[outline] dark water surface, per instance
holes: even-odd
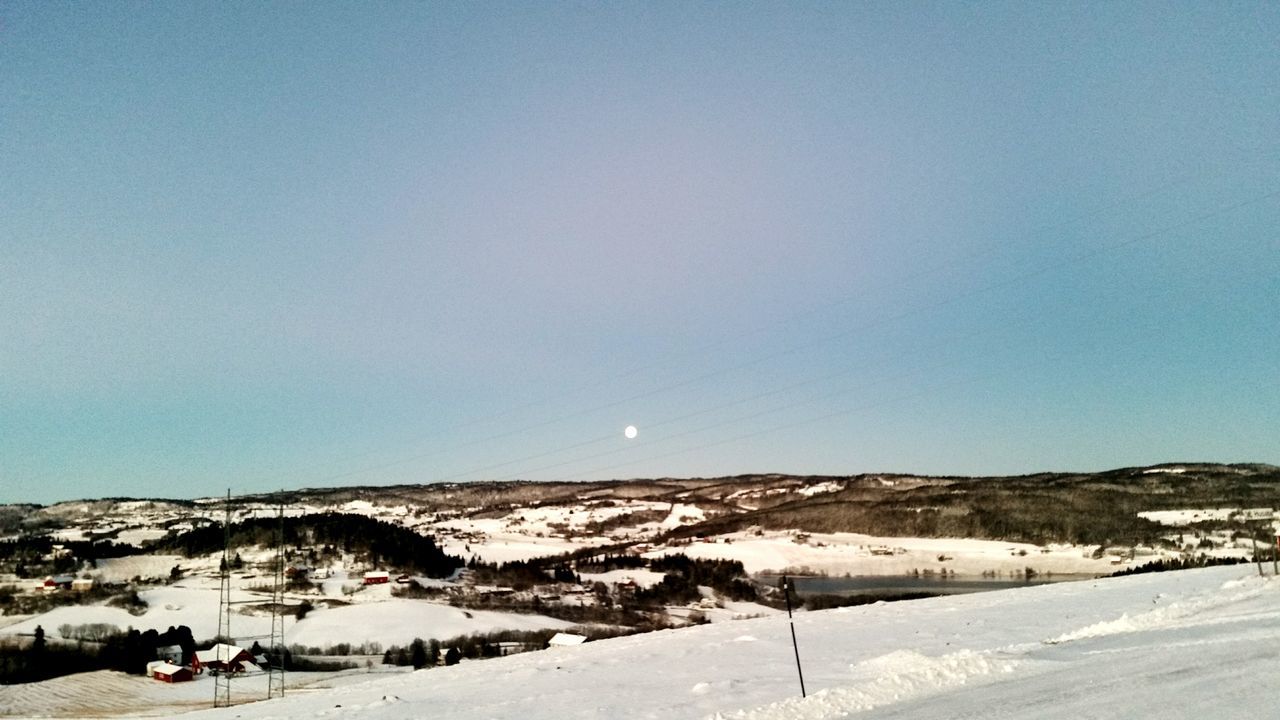
[[[798,594],[803,595],[816,595],[820,594],[841,595],[914,593],[953,594],[978,592],[1032,586],[1060,582],[1093,579],[1096,575],[1066,574],[1036,576],[1030,579],[1003,577],[989,578],[978,576],[862,576],[842,577],[789,576]],[[781,576],[775,575],[759,575],[755,578],[762,583],[776,587]]]

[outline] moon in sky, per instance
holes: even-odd
[[[633,425],[628,425],[624,430],[624,436],[628,439],[633,439],[637,437],[638,432],[637,428]]]

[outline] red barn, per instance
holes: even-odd
[[[72,588],[75,578],[70,575],[62,575],[58,576],[46,577],[41,586],[45,592],[55,592],[61,590],[68,590]]]
[[[190,681],[195,678],[191,669],[169,663],[162,663],[152,668],[152,675],[156,680],[169,683]]]
[[[380,584],[391,582],[390,581],[389,573],[385,571],[376,571],[372,572],[366,572],[364,575],[363,581],[365,585]]]

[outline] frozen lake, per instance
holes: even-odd
[[[1078,574],[1055,574],[1035,576],[1029,579],[1014,577],[948,576],[935,575],[927,576],[790,576],[799,595],[829,594],[833,595],[890,594],[925,592],[935,594],[955,594],[979,592],[1071,581],[1093,579],[1096,575]],[[755,577],[759,582],[775,587],[781,575],[759,575]]]

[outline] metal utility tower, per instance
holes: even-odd
[[[230,642],[231,634],[230,624],[232,611],[231,590],[231,525],[232,515],[230,490],[228,489],[226,498],[224,524],[224,545],[222,559],[220,566],[220,598],[217,639],[218,643]],[[231,703],[231,673],[222,671],[215,676],[214,695],[214,707],[229,707]]]
[[[285,671],[284,662],[285,652],[284,629],[285,616],[284,608],[285,568],[284,545],[284,507],[282,494],[277,510],[278,523],[275,539],[276,552],[274,560],[274,576],[272,602],[272,622],[270,639],[268,647],[274,657],[268,668],[268,699],[283,696],[285,688],[284,675]]]
[[[274,535],[273,579],[270,604],[271,620],[271,631],[269,635],[239,635],[239,641],[268,639],[267,651],[271,657],[266,668],[268,675],[267,698],[284,696],[284,677],[284,629],[285,617],[284,594],[285,587],[284,556],[284,506],[282,498],[277,507],[277,526]],[[233,601],[231,590],[231,565],[233,558],[231,538],[232,513],[231,494],[228,489],[224,523],[224,545],[220,576],[220,601],[218,619],[218,642],[233,645],[236,639],[231,630],[232,605],[260,604],[260,598]],[[215,677],[214,707],[228,707],[232,704],[230,687],[235,674],[222,669]],[[229,663],[232,658],[218,658]]]

